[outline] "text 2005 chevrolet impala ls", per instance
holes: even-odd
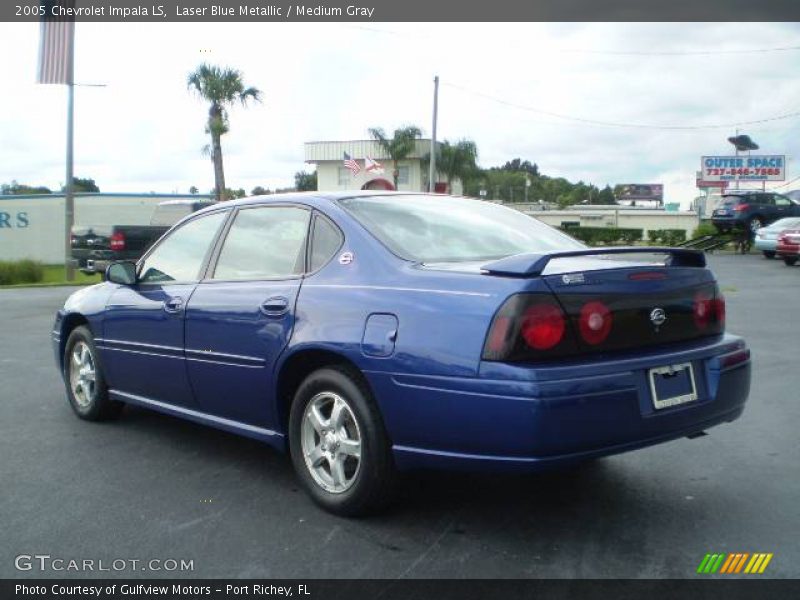
[[[330,511],[353,515],[374,508],[387,498],[397,470],[422,467],[531,470],[625,451],[695,434],[741,416],[750,386],[750,353],[743,339],[724,333],[725,302],[702,254],[690,250],[633,248],[589,249],[564,234],[514,210],[481,201],[436,195],[370,192],[290,194],[220,203],[179,221],[138,263],[113,263],[105,282],[73,293],[57,315],[52,338],[70,404],[79,417],[93,421],[117,416],[127,402],[252,437],[290,452],[298,476],[313,499]]]

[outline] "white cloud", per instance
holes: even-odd
[[[365,26],[324,24],[80,24],[77,29],[76,78],[83,83],[107,83],[105,88],[80,87],[76,93],[76,175],[94,177],[105,191],[185,191],[193,184],[206,191],[214,182],[210,163],[200,152],[207,141],[204,131],[205,105],[186,90],[185,75],[203,60],[241,68],[247,82],[264,90],[264,104],[231,111],[231,132],[223,138],[227,182],[232,187],[289,186],[295,171],[303,169],[303,141],[365,137],[367,127],[415,124],[430,132],[432,75],[441,76],[439,138],[473,138],[478,144],[483,166],[497,165],[517,156],[537,162],[544,173],[599,184],[623,182],[665,182],[667,199],[688,202],[695,194],[693,182],[701,154],[728,152],[729,129],[666,131],[584,125],[500,104],[446,85],[454,84],[523,106],[604,121],[669,125],[693,125],[747,121],[793,111],[800,96],[799,52],[680,55],[614,54],[629,52],[708,52],[792,46],[800,29],[797,24],[541,24],[382,24]],[[4,62],[4,92],[0,98],[0,180],[57,186],[63,181],[65,93],[62,87],[34,85],[39,25],[0,23],[0,52],[16,59]],[[800,117],[743,128],[768,152],[799,156]],[[790,161],[790,177],[797,176],[798,164]]]

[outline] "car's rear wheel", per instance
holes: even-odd
[[[111,400],[109,397],[100,359],[90,330],[85,326],[78,326],[71,332],[66,343],[63,361],[63,372],[67,395],[70,405],[77,416],[85,420],[98,421],[112,419],[119,415],[124,405],[120,402]]]
[[[754,235],[756,231],[764,226],[764,223],[761,217],[757,216],[749,218],[748,225],[749,229]]]
[[[774,259],[776,254],[776,252],[774,251],[768,251],[764,250],[763,253],[764,257],[768,259]]]
[[[798,257],[789,256],[785,256],[784,255],[783,260],[786,266],[793,266],[797,263],[798,259]]]
[[[340,515],[359,516],[383,507],[390,498],[395,476],[390,443],[377,407],[365,382],[358,372],[348,367],[336,366],[316,370],[302,382],[295,395],[290,414],[289,433],[290,450],[294,467],[301,482],[314,501],[327,510]]]

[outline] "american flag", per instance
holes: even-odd
[[[53,7],[74,8],[76,0],[44,0],[41,4],[46,11],[41,22],[38,73],[37,82],[43,84],[73,84],[74,20],[66,20],[71,17],[54,17],[52,11]]]
[[[348,153],[344,152],[344,166],[350,170],[353,175],[357,175],[361,170],[361,168],[357,161],[351,157]]]

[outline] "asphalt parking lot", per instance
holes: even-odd
[[[93,573],[16,571],[13,560],[19,554],[45,554],[66,559],[193,559],[194,571],[180,573],[121,571],[117,576],[418,578],[423,577],[697,577],[694,570],[707,552],[774,552],[766,577],[800,577],[800,546],[796,539],[800,516],[800,437],[800,372],[798,368],[800,268],[753,256],[714,255],[709,258],[728,300],[728,330],[746,336],[754,356],[753,390],[745,414],[739,421],[712,429],[707,437],[674,442],[602,460],[568,471],[531,476],[418,474],[406,477],[398,504],[388,515],[349,521],[323,513],[297,488],[288,459],[259,443],[144,410],[129,409],[120,421],[107,424],[84,423],[71,415],[54,362],[48,336],[54,312],[72,290],[68,287],[0,291],[0,491],[0,577],[89,576]]]

